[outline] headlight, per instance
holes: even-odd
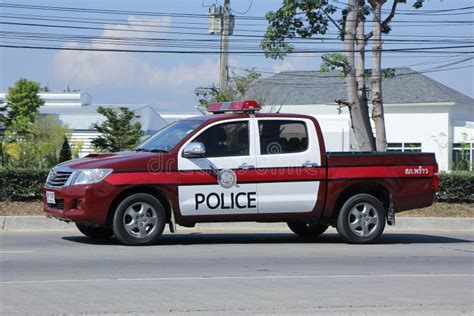
[[[109,175],[111,174],[113,170],[111,169],[78,169],[75,173],[74,177],[71,182],[71,185],[78,184],[90,184],[99,182],[103,180]]]

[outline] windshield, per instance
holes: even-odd
[[[169,152],[172,149],[183,139],[200,125],[204,121],[200,120],[182,120],[171,124],[162,129],[152,136],[138,147],[137,150],[140,151]]]

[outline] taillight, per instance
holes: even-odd
[[[439,178],[439,168],[437,163],[435,163],[433,171],[433,176],[431,185],[434,190],[436,191],[438,189],[440,181]]]

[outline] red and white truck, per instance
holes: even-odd
[[[330,226],[334,226],[345,241],[352,243],[368,243],[376,241],[382,234],[386,224],[395,225],[395,213],[431,205],[439,182],[437,164],[433,153],[326,152],[323,136],[317,120],[311,116],[288,114],[258,114],[260,107],[255,101],[215,103],[208,108],[213,115],[194,117],[173,123],[158,132],[133,151],[118,153],[91,154],[83,158],[62,163],[51,170],[44,188],[44,210],[47,215],[66,221],[74,222],[82,233],[92,238],[105,238],[114,235],[121,242],[128,245],[156,244],[167,223],[173,233],[177,225],[193,227],[196,223],[242,221],[267,222],[286,222],[291,230],[300,236],[313,237],[320,235]]]

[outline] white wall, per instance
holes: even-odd
[[[92,100],[91,96],[87,93],[83,92],[78,92],[76,93],[41,93],[37,94],[45,101],[44,107],[77,107],[90,105]],[[0,93],[0,101],[5,101],[6,97],[6,93]]]
[[[399,142],[415,142],[422,143],[422,151],[435,153],[440,170],[449,170],[451,157],[452,135],[450,124],[450,106],[414,106],[410,107],[404,106],[385,106],[385,114],[387,137],[388,143]]]
[[[453,129],[454,143],[474,143],[474,104],[468,104],[464,105],[457,105],[453,108],[451,117]]]
[[[74,131],[71,136],[71,145],[76,145],[80,142],[82,142],[82,148],[80,152],[79,153],[79,157],[82,157],[94,151],[91,144],[91,140],[95,138],[101,134],[96,132],[90,131]]]

